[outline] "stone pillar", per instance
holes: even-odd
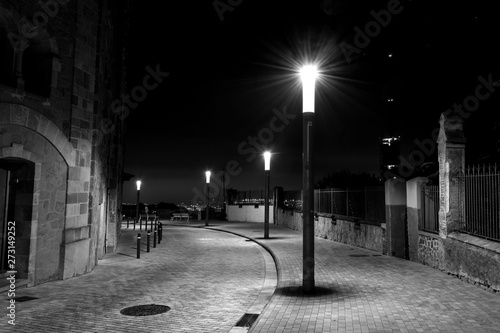
[[[406,182],[407,218],[408,242],[408,250],[409,260],[414,261],[418,261],[419,232],[418,230],[419,224],[423,220],[422,211],[422,187],[429,179],[425,177],[417,177]]]
[[[387,254],[401,258],[406,258],[407,241],[406,220],[405,222],[406,212],[406,182],[402,181],[399,179],[390,179],[385,182],[386,221],[386,232]]]
[[[445,114],[442,114],[440,120],[440,130],[438,140],[439,181],[440,203],[439,218],[440,238],[446,238],[448,234],[459,228],[459,214],[460,210],[459,193],[459,186],[456,175],[464,171],[465,165],[465,138],[463,132],[463,118],[453,117],[448,118]]]

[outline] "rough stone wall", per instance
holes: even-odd
[[[430,266],[434,268],[441,269],[443,268],[443,261],[444,257],[443,252],[443,244],[441,240],[438,235],[433,235],[428,233],[420,232],[419,231],[418,251],[417,249],[418,262]]]
[[[278,211],[276,215],[277,217],[277,224],[280,225],[284,226],[290,229],[299,231],[303,231],[302,224],[303,220],[302,217],[302,213],[300,212],[290,210],[278,209]]]
[[[385,228],[378,225],[373,225],[343,220],[333,220],[329,217],[319,216],[316,222],[315,231],[315,236],[351,245],[376,251],[380,253],[384,253]]]
[[[444,269],[448,272],[468,281],[490,288],[500,292],[500,243],[490,241],[469,235],[457,233],[451,233],[444,242]]]
[[[364,248],[376,251],[380,253],[385,253],[384,246],[386,234],[384,226],[378,225],[374,225],[344,220],[334,220],[329,216],[320,216],[315,217],[315,237],[326,239]],[[279,209],[278,212],[278,224],[294,230],[302,231],[302,213]]]

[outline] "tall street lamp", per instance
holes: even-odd
[[[206,177],[206,213],[205,226],[208,226],[209,224],[209,188],[211,172],[210,171],[206,171],[205,173]]]
[[[139,218],[139,211],[140,193],[141,181],[139,180],[136,181],[137,192],[136,209],[136,222],[139,223],[140,223]],[[134,231],[135,229],[135,222],[134,224]]]
[[[267,239],[269,238],[269,194],[270,172],[270,166],[271,154],[269,151],[265,151],[263,155],[264,155],[265,173],[265,196],[264,229],[264,238]]]
[[[315,268],[314,249],[314,215],[313,211],[314,205],[314,178],[313,129],[314,113],[315,85],[318,74],[316,65],[306,65],[300,71],[303,87],[303,288],[305,292],[312,292],[315,288],[315,283],[314,272]]]

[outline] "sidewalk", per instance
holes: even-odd
[[[146,234],[142,230],[142,244],[141,259],[136,259],[136,236],[139,231],[123,229],[118,252],[107,255],[91,273],[63,281],[51,282],[33,287],[16,290],[16,326],[9,325],[7,315],[8,297],[6,292],[2,294],[0,305],[2,309],[0,332],[215,332],[239,332],[234,326],[247,311],[260,313],[269,301],[276,284],[275,266],[271,256],[261,247],[251,241],[228,233],[198,228],[169,227],[165,225],[162,243],[155,248],[151,245],[151,252],[146,253]],[[150,304],[165,305],[171,308],[167,313],[149,316],[128,316],[120,314],[120,310],[132,306]],[[36,299],[22,302],[24,295]],[[266,265],[272,269],[266,272]],[[274,286],[272,278],[274,272]]]
[[[271,251],[277,263],[279,274],[278,288],[267,308],[251,328],[251,333],[270,332],[465,332],[500,332],[500,294],[491,292],[424,265],[331,241],[315,238],[316,276],[317,295],[305,295],[301,292],[302,276],[302,233],[278,226],[270,225],[270,239],[263,239],[263,225],[256,223],[226,223],[214,222],[211,228],[232,232],[253,238]]]
[[[7,325],[7,316],[0,323],[0,331],[33,332],[246,332],[247,328],[234,326],[244,314],[256,314],[257,319],[250,329],[252,333],[273,332],[500,332],[500,294],[488,291],[423,265],[330,241],[316,238],[316,295],[304,295],[301,290],[302,278],[302,233],[270,224],[270,239],[263,239],[263,223],[251,223],[210,221],[210,226],[206,228],[203,221],[164,223],[164,241],[149,253],[142,252],[141,259],[136,259],[135,237],[138,231],[124,230],[117,253],[108,254],[91,273],[68,280],[54,282],[16,291],[16,297],[32,296],[38,299],[16,303],[16,327]],[[153,316],[135,317],[121,315],[120,310],[129,306],[152,303],[172,307],[169,312]],[[274,263],[263,247],[272,253],[278,269],[278,283],[275,289]],[[1,308],[6,309],[7,297],[3,294]]]

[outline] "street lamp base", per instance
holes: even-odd
[[[314,280],[303,280],[303,291],[306,293],[311,293],[315,291],[315,284]]]

